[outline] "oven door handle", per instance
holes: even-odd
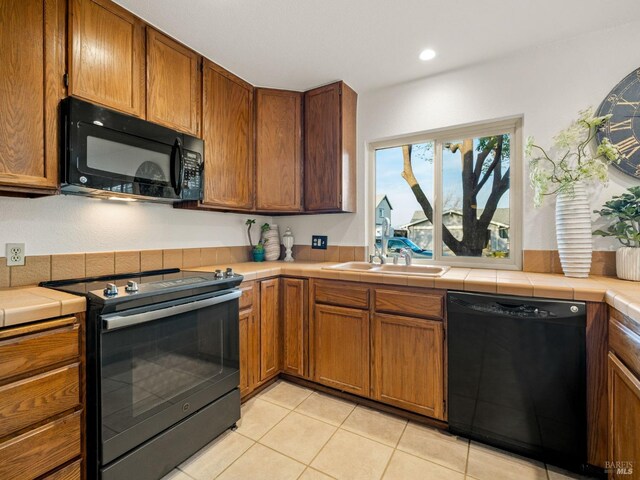
[[[102,316],[103,330],[111,330],[123,328],[156,320],[212,306],[234,300],[240,298],[242,293],[239,289],[232,292],[211,298],[146,312],[128,315],[112,315]]]

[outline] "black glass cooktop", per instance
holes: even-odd
[[[243,279],[242,275],[236,274],[229,270],[223,271],[209,272],[184,271],[177,269],[170,269],[141,272],[66,280],[43,282],[40,286],[63,291],[73,294],[86,296],[91,301],[98,303],[119,303],[146,297],[153,297],[158,300],[165,295],[171,294],[175,298],[177,293],[182,292],[181,296],[187,296],[197,293],[212,292],[237,287]],[[115,285],[115,289],[109,285]]]

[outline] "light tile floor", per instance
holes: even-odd
[[[415,480],[564,480],[582,478],[557,468],[517,456],[383,413],[283,381],[279,381],[242,406],[242,418],[236,431],[228,431],[202,449],[162,480],[211,480],[215,479],[288,480],[357,479]]]

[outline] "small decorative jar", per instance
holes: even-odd
[[[284,261],[287,262],[292,262],[295,260],[292,256],[292,248],[294,244],[294,237],[289,226],[285,232],[282,237],[282,242],[286,249]]]

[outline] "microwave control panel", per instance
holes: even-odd
[[[185,200],[198,200],[201,198],[202,182],[202,174],[203,166],[201,154],[190,151],[185,151],[183,155],[183,181],[182,198]]]

